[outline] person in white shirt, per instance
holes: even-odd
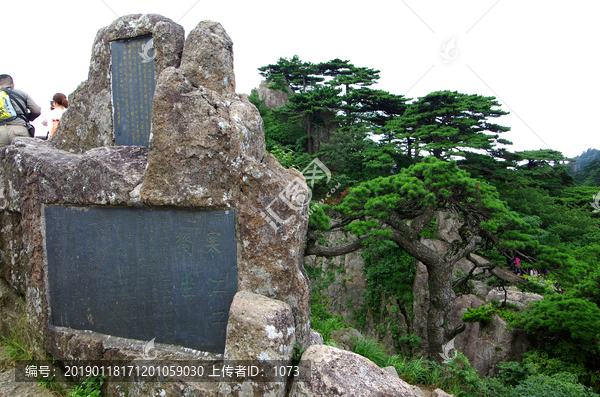
[[[56,93],[53,97],[52,106],[51,110],[48,116],[41,124],[50,128],[48,138],[52,136],[56,130],[58,126],[59,121],[64,113],[68,107],[68,99],[64,94],[60,93]]]

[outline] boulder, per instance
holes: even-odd
[[[176,69],[182,47],[183,32],[160,16],[129,16],[120,19],[98,33],[95,43],[89,81],[79,88],[70,121],[65,122],[61,143],[28,138],[15,138],[13,144],[0,149],[0,277],[9,286],[0,290],[1,330],[16,307],[11,296],[3,291],[8,288],[20,297],[22,311],[15,318],[26,316],[33,343],[56,358],[125,359],[137,356],[144,342],[130,340],[115,345],[116,336],[53,326],[49,311],[47,284],[48,276],[44,206],[105,207],[134,207],[150,209],[231,210],[235,213],[235,234],[237,273],[237,290],[260,295],[288,308],[281,312],[284,323],[294,329],[295,342],[302,348],[309,347],[311,287],[302,265],[305,235],[308,223],[308,188],[300,171],[284,169],[272,155],[266,153],[262,121],[257,109],[243,96],[194,85],[183,71]],[[155,40],[157,81],[152,112],[152,131],[148,148],[139,146],[112,146],[112,128],[108,71],[110,61],[109,40],[138,37],[150,32]],[[116,384],[108,395],[118,395],[118,389],[138,390],[129,395],[156,395],[138,385]],[[222,358],[221,354],[186,349],[181,359]],[[288,338],[278,349],[279,357],[291,355],[294,342]],[[200,24],[219,37],[227,36],[213,23]],[[229,340],[228,355],[233,355],[234,347]],[[162,44],[158,45],[160,31],[165,34]],[[106,102],[98,102],[101,95],[106,95]],[[220,74],[227,77],[229,67]],[[100,111],[98,119],[91,112]],[[203,56],[208,59],[211,55],[205,51]]]
[[[427,317],[429,310],[430,295],[428,288],[428,272],[426,266],[420,262],[418,262],[416,267],[415,278],[413,285],[413,310],[414,314],[413,333],[420,337],[423,342],[421,346],[421,351],[427,351],[428,347],[427,340]]]
[[[50,390],[37,384],[37,382],[15,382],[15,370],[12,369],[4,372],[0,372],[0,396],[13,397],[53,397],[54,395]]]
[[[69,97],[69,107],[62,118],[57,131],[50,140],[57,148],[77,153],[82,153],[93,148],[114,145],[113,112],[110,76],[111,64],[110,41],[122,40],[151,35],[154,43],[155,80],[166,67],[179,67],[184,43],[184,29],[173,21],[160,15],[152,14],[134,14],[124,16],[116,20],[110,25],[99,30],[93,43],[88,79],[80,85]]]
[[[435,389],[431,395],[431,397],[454,397],[454,395],[451,395],[440,389]]]
[[[291,359],[294,351],[295,335],[294,321],[291,308],[286,303],[248,292],[241,291],[236,294],[230,309],[224,360],[233,360],[277,361],[284,365],[291,365]],[[286,384],[281,382],[246,382],[240,383],[224,382],[219,385],[220,394],[231,396],[243,396],[251,390],[254,394],[262,395],[281,396],[285,394]]]
[[[506,294],[507,303],[513,304],[524,310],[528,304],[534,302],[539,301],[544,299],[540,294],[526,293],[522,292],[513,287],[508,287]],[[500,302],[504,301],[505,295],[504,291],[496,288],[490,291],[486,297],[486,301],[489,302],[493,300],[500,301]]]
[[[236,211],[238,254],[238,290],[252,292],[288,303],[294,312],[297,342],[303,348],[309,345],[311,288],[303,266],[303,251],[308,219],[308,188],[302,174],[294,169],[284,169],[271,154],[266,154],[262,121],[257,109],[243,96],[231,95],[224,97],[204,87],[195,88],[180,69],[168,68],[160,74],[155,93],[147,171],[139,190],[141,202],[150,207],[171,206],[204,209],[232,209]]]
[[[262,361],[271,360],[290,361],[292,356],[296,340],[294,322],[291,308],[284,302],[272,299],[246,291],[241,291],[236,294],[230,308],[229,319],[227,327],[227,339],[224,356],[224,360],[258,360]]]
[[[330,339],[335,342],[337,347],[341,349],[349,351],[353,351],[355,344],[355,342],[364,339],[364,336],[357,330],[354,328],[348,327],[340,329],[331,331],[330,335]]]
[[[454,344],[455,348],[469,358],[473,358],[477,355],[476,350],[478,346],[477,342],[480,337],[480,323],[477,322],[473,323],[466,323],[466,330],[456,336]],[[481,299],[474,295],[461,295],[455,301],[455,307],[451,316],[451,328],[455,328],[463,324],[462,317],[467,312],[467,308],[475,309],[486,303]]]
[[[395,367],[393,366],[387,366],[389,367],[385,367],[382,369],[395,377],[399,377],[398,373]]]
[[[259,86],[257,90],[257,95],[260,101],[265,101],[261,104],[268,108],[274,109],[284,105],[289,102],[289,96],[295,93],[287,86],[285,93],[282,89],[277,89],[269,88],[269,83],[266,81],[262,81]]]
[[[202,87],[212,90],[223,96],[235,93],[235,80],[233,68],[233,42],[219,22],[207,21],[202,21],[189,33],[185,41],[180,69],[186,76],[192,85],[197,88]]]
[[[318,332],[311,328],[310,332],[309,341],[309,345],[320,345],[324,344],[324,339],[322,335]]]
[[[412,387],[413,391],[417,397],[427,397],[423,391],[418,386],[414,386],[414,384]]]
[[[493,376],[497,374],[496,366],[499,362],[520,360],[524,352],[533,347],[526,334],[518,330],[506,330],[507,322],[495,314],[489,323],[466,323],[466,330],[456,336],[454,344],[455,348],[466,356],[471,364],[481,376]],[[455,300],[456,305],[451,316],[451,328],[462,324],[462,317],[468,308],[476,309],[486,302],[474,295],[462,295]]]
[[[349,323],[353,322],[354,312],[364,303],[363,292],[367,286],[363,269],[364,261],[362,257],[363,250],[362,249],[340,256],[329,258],[310,256],[305,257],[305,265],[314,268],[319,268],[328,275],[333,275],[333,280],[323,292],[330,298],[327,305],[328,311],[335,315],[340,315],[344,316],[345,321]],[[352,238],[352,236],[341,231],[325,232],[326,239],[332,244],[336,244],[340,241]]]
[[[313,345],[308,348],[302,356],[301,360],[306,360],[310,362],[310,377],[302,382],[294,381],[290,392],[290,397],[296,397],[321,396],[325,397],[336,396],[356,396],[369,397],[373,396],[415,397],[416,395],[409,384],[382,369],[369,360],[359,355],[329,346],[323,345]]]

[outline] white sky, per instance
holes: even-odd
[[[262,81],[257,68],[297,54],[304,61],[321,62],[336,58],[347,59],[357,66],[380,69],[380,83],[373,87],[414,98],[439,90],[455,90],[463,93],[496,96],[510,114],[495,121],[513,129],[501,136],[514,142],[510,150],[549,148],[562,151],[566,156],[576,156],[590,147],[600,149],[600,128],[596,120],[600,103],[600,84],[597,49],[600,36],[600,2],[578,0],[563,2],[504,0],[374,1],[362,2],[321,0],[285,1],[226,1],[188,0],[154,1],[100,0],[48,2],[39,1],[11,1],[9,14],[2,17],[3,47],[0,57],[0,73],[12,74],[16,87],[25,90],[47,112],[53,93],[62,92],[68,95],[87,77],[92,44],[97,31],[120,16],[136,13],[158,13],[181,24],[188,34],[202,19],[220,22],[233,40],[237,93],[248,93]],[[449,63],[442,58],[443,46],[454,38],[456,48],[448,51]],[[35,123],[37,131],[45,131],[40,118]]]

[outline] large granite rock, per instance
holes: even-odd
[[[508,330],[506,321],[494,314],[489,323],[467,323],[465,331],[456,336],[454,346],[466,356],[471,364],[481,376],[495,376],[497,372],[496,365],[502,361],[518,361],[522,359],[523,353],[533,347],[532,342],[527,334],[519,330]],[[451,326],[455,327],[463,323],[462,318],[468,308],[476,309],[487,302],[474,295],[462,295],[455,300],[456,304],[451,317]]]
[[[289,102],[289,96],[295,93],[287,86],[285,93],[283,90],[270,88],[268,81],[262,81],[256,91],[259,100],[263,101],[262,106],[273,109],[280,107],[284,105]]]
[[[116,342],[116,337],[51,326],[48,301],[44,205],[158,208],[180,208],[200,210],[234,210],[235,218],[238,289],[275,300],[283,307],[280,320],[294,330],[295,342],[305,349],[310,343],[310,285],[302,265],[304,244],[308,219],[307,203],[308,189],[300,171],[284,169],[271,154],[266,154],[262,121],[257,110],[245,97],[233,94],[232,65],[224,61],[230,48],[226,39],[213,57],[208,49],[199,50],[197,41],[186,47],[201,54],[200,59],[191,53],[186,62],[202,59],[224,78],[205,83],[220,91],[199,85],[198,76],[177,69],[182,46],[183,31],[164,17],[150,16],[125,16],[99,32],[94,47],[89,80],[72,96],[73,110],[51,142],[19,137],[0,151],[0,276],[12,291],[22,297],[23,311],[35,343],[56,358],[130,359],[139,355],[142,341]],[[110,40],[140,36],[150,33],[154,36],[157,68],[157,82],[152,115],[152,132],[148,148],[136,146],[112,146],[112,126],[108,72]],[[128,395],[215,395],[215,384],[201,382],[193,388],[173,382],[168,385],[114,384],[107,395],[119,395],[127,390]],[[201,24],[199,31],[208,30],[206,44],[227,36],[220,26],[211,22]],[[175,357],[190,359],[221,357],[186,349]],[[292,338],[288,332],[279,357],[291,355]],[[4,310],[15,305],[1,305],[1,322],[6,318]],[[226,80],[226,87],[220,90],[217,82]],[[173,356],[172,347],[167,349],[167,358]],[[235,341],[228,341],[232,353]]]
[[[518,306],[522,311],[531,303],[538,301],[543,300],[543,296],[539,295],[540,294],[526,293],[522,292],[513,287],[506,287],[506,302]],[[505,298],[505,291],[498,289],[493,289],[487,294],[486,299],[487,303],[493,300],[503,302]]]
[[[373,396],[416,397],[410,385],[379,367],[371,361],[359,355],[329,346],[323,345],[313,345],[304,352],[301,359],[310,361],[311,367],[310,378],[303,382],[293,382],[289,397],[298,397],[321,396],[325,397],[336,396],[356,396],[369,397]]]
[[[428,288],[428,272],[426,266],[420,262],[417,262],[416,268],[415,279],[413,283],[413,306],[414,318],[413,333],[419,337],[423,342],[419,349],[419,354],[422,354],[428,350],[427,333],[427,318],[430,302],[430,296]]]
[[[146,164],[147,149],[142,147],[109,147],[93,149],[82,155],[68,153],[54,148],[49,142],[30,138],[16,138],[13,143],[0,151],[0,161],[2,168],[0,174],[0,208],[5,226],[0,233],[4,260],[0,262],[0,274],[14,291],[25,298],[25,313],[34,335],[42,336],[48,333],[48,310],[46,288],[45,230],[43,212],[43,205],[113,205],[134,206],[131,193],[142,180]]]
[[[69,107],[62,118],[57,131],[50,140],[58,148],[76,153],[82,153],[95,147],[114,146],[113,112],[110,75],[111,60],[110,49],[110,42],[144,36],[153,36],[154,50],[155,80],[166,67],[179,67],[184,43],[184,29],[173,21],[160,15],[152,14],[135,14],[124,16],[116,20],[110,25],[99,30],[93,43],[88,79],[79,85],[75,92],[69,95]]]
[[[331,331],[330,336],[331,340],[335,342],[337,347],[341,349],[349,351],[353,351],[355,346],[356,342],[364,339],[364,337],[359,331],[354,328],[349,327],[347,328],[343,328],[336,330]]]
[[[310,332],[309,342],[309,346],[312,345],[319,345],[324,344],[324,339],[322,335],[320,333],[313,329],[311,329]]]
[[[363,291],[366,289],[367,285],[363,268],[364,261],[362,257],[363,250],[361,249],[344,255],[331,258],[318,257],[313,255],[305,257],[305,265],[314,268],[320,268],[325,274],[323,277],[333,276],[333,280],[323,292],[329,299],[327,307],[330,312],[335,315],[343,315],[346,322],[352,323],[354,318],[354,312],[364,304]],[[331,244],[335,244],[339,241],[353,237],[341,231],[334,231],[325,233],[326,238]]]
[[[180,68],[194,87],[204,87],[212,90],[224,96],[235,93],[235,80],[233,68],[233,42],[220,24],[212,21],[201,21],[188,35],[186,39]]]
[[[291,309],[286,303],[248,292],[238,292],[235,296],[231,306],[227,331],[227,341],[224,356],[224,360],[252,360],[264,362],[271,361],[277,361],[283,365],[290,365],[294,349],[295,337],[294,321]],[[220,384],[219,389],[220,393],[225,396],[244,396],[250,392],[256,395],[285,396],[286,382],[257,382],[247,381],[242,383],[224,382]]]
[[[203,87],[195,88],[180,70],[168,67],[159,78],[155,94],[152,122],[153,130],[149,150],[147,171],[139,191],[142,203],[148,206],[172,206],[208,209],[235,209],[238,226],[238,289],[252,292],[288,303],[294,312],[297,342],[304,347],[308,345],[310,328],[310,308],[311,288],[303,267],[303,251],[308,219],[308,209],[305,203],[307,188],[304,178],[296,169],[284,169],[271,154],[266,154],[262,121],[256,108],[243,96],[230,95],[226,97]],[[283,223],[277,224],[272,220],[269,209],[280,217]]]
[[[4,371],[0,371],[0,397],[53,397],[54,395],[50,390],[44,387],[40,386],[35,382],[15,382],[15,369]]]

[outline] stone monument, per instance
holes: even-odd
[[[262,118],[245,96],[235,94],[232,41],[218,22],[202,21],[183,42],[183,28],[159,15],[128,15],[100,30],[94,43],[88,79],[69,98],[71,105],[50,142],[21,137],[0,151],[0,281],[9,287],[15,311],[21,310],[38,347],[58,359],[129,359],[136,357],[147,340],[154,337],[161,354],[171,357],[214,357],[256,359],[263,357],[290,362],[294,343],[306,348],[310,343],[310,285],[302,265],[305,235],[308,221],[308,189],[300,171],[283,168],[272,155],[265,152]],[[111,50],[124,41],[148,48],[152,36],[154,51],[138,51],[153,61],[155,82],[147,147],[140,141],[118,143],[119,109],[137,93],[133,88],[122,95],[114,85],[122,83]],[[230,304],[241,309],[235,312],[236,324],[228,323],[226,335],[236,335],[251,326],[243,324],[248,304],[272,308],[263,320],[253,321],[255,339],[222,339]],[[128,385],[109,393],[118,394],[126,388],[134,395],[154,394],[159,386],[168,388],[171,396],[180,385]],[[142,105],[126,127],[144,122],[143,115],[148,109]],[[191,395],[211,395],[217,392],[206,384],[185,386],[204,390]],[[268,210],[280,221],[267,222],[262,215]],[[274,395],[282,395],[286,387],[279,387]],[[265,390],[265,385],[253,386],[255,390]],[[255,338],[271,342],[256,344]],[[261,298],[274,303],[265,306]],[[2,330],[15,324],[3,324]],[[150,91],[140,91],[142,98]]]

